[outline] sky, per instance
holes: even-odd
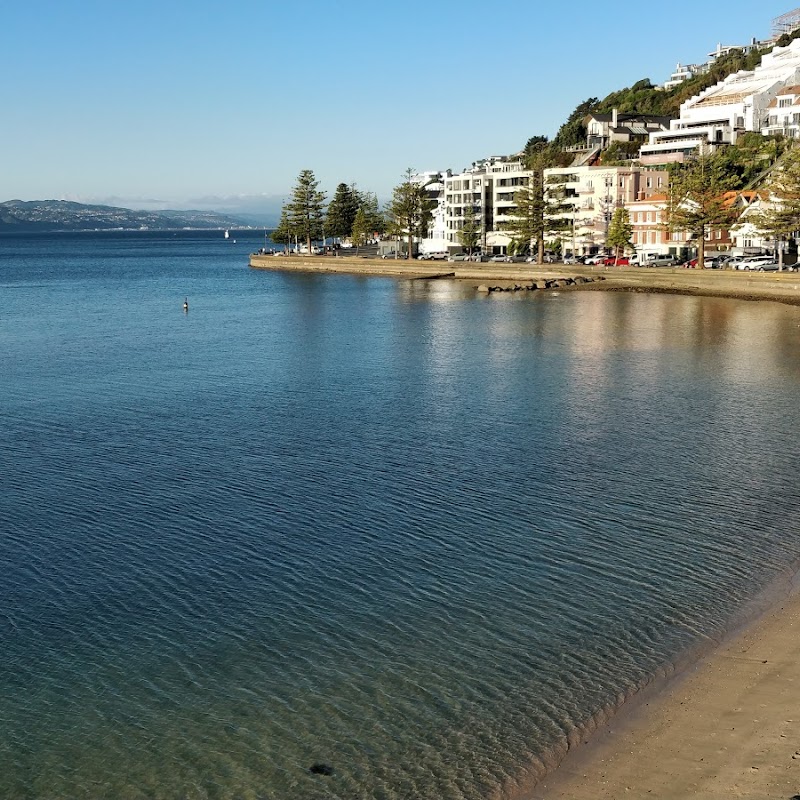
[[[66,199],[136,207],[232,209],[287,196],[302,169],[312,169],[329,198],[341,181],[388,199],[406,169],[460,171],[479,158],[518,152],[531,135],[552,135],[580,102],[631,85],[644,77],[661,84],[679,63],[702,62],[718,43],[734,45],[769,36],[773,18],[797,6],[769,0],[756,4],[739,0],[674,1],[666,5],[645,0],[542,2],[507,0],[499,5],[475,0],[406,0],[402,3],[247,0],[167,0],[126,3],[103,0],[0,0],[0,200]]]

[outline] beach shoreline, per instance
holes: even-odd
[[[791,800],[800,793],[800,597],[796,572],[767,591],[777,593],[774,604],[765,609],[751,606],[752,617],[736,626],[718,645],[650,682],[604,722],[571,747],[561,763],[529,789],[518,794],[519,800],[611,800],[650,797],[672,800],[695,797],[713,800],[740,798]]]
[[[675,268],[628,268],[576,265],[539,265],[494,263],[440,262],[348,258],[256,255],[250,257],[250,266],[255,269],[312,273],[332,273],[416,280],[450,279],[475,287],[486,285],[508,287],[518,284],[579,277],[589,279],[581,285],[567,288],[583,291],[608,291],[676,294],[750,300],[768,300],[800,306],[800,273],[786,271],[766,273]]]

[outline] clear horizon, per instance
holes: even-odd
[[[717,44],[734,45],[769,37],[772,19],[792,8],[774,1],[757,10],[741,1],[699,6],[680,1],[655,26],[652,12],[627,0],[600,14],[588,1],[572,4],[568,20],[557,8],[537,8],[512,0],[497,19],[474,0],[431,5],[412,0],[401,17],[358,0],[336,8],[314,0],[286,6],[267,6],[248,0],[236,0],[223,9],[206,1],[165,5],[146,0],[135,7],[108,6],[95,0],[61,3],[37,0],[5,9],[0,39],[0,64],[13,79],[0,90],[6,117],[0,139],[6,159],[0,179],[3,200],[63,199],[138,208],[203,208],[247,210],[258,203],[281,203],[303,168],[312,169],[329,197],[341,181],[388,198],[405,169],[459,171],[476,159],[519,151],[531,135],[553,135],[578,103],[647,79],[661,84],[678,63],[701,62]]]

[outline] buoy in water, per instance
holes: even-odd
[[[184,312],[188,312],[189,308],[188,299],[187,297],[184,302],[183,307]]]

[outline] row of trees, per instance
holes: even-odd
[[[326,194],[319,189],[319,184],[312,170],[301,170],[289,200],[283,207],[278,225],[271,235],[273,241],[280,244],[290,244],[295,241],[303,241],[310,251],[312,241],[329,237],[350,237],[356,245],[363,245],[372,234],[383,232],[385,225],[383,216],[380,211],[377,198],[373,193],[360,191],[343,183],[339,184],[331,202],[326,206]]]
[[[305,169],[300,172],[290,199],[283,207],[278,225],[271,235],[273,242],[288,245],[295,241],[303,241],[310,252],[312,241],[328,237],[349,238],[357,248],[362,246],[374,235],[387,234],[408,237],[408,255],[411,256],[413,237],[426,237],[435,204],[428,196],[425,185],[413,180],[414,171],[408,168],[402,181],[393,191],[392,199],[384,209],[380,209],[377,197],[374,193],[361,191],[344,183],[339,184],[331,201],[326,205],[326,194],[319,189],[319,184],[312,170]]]

